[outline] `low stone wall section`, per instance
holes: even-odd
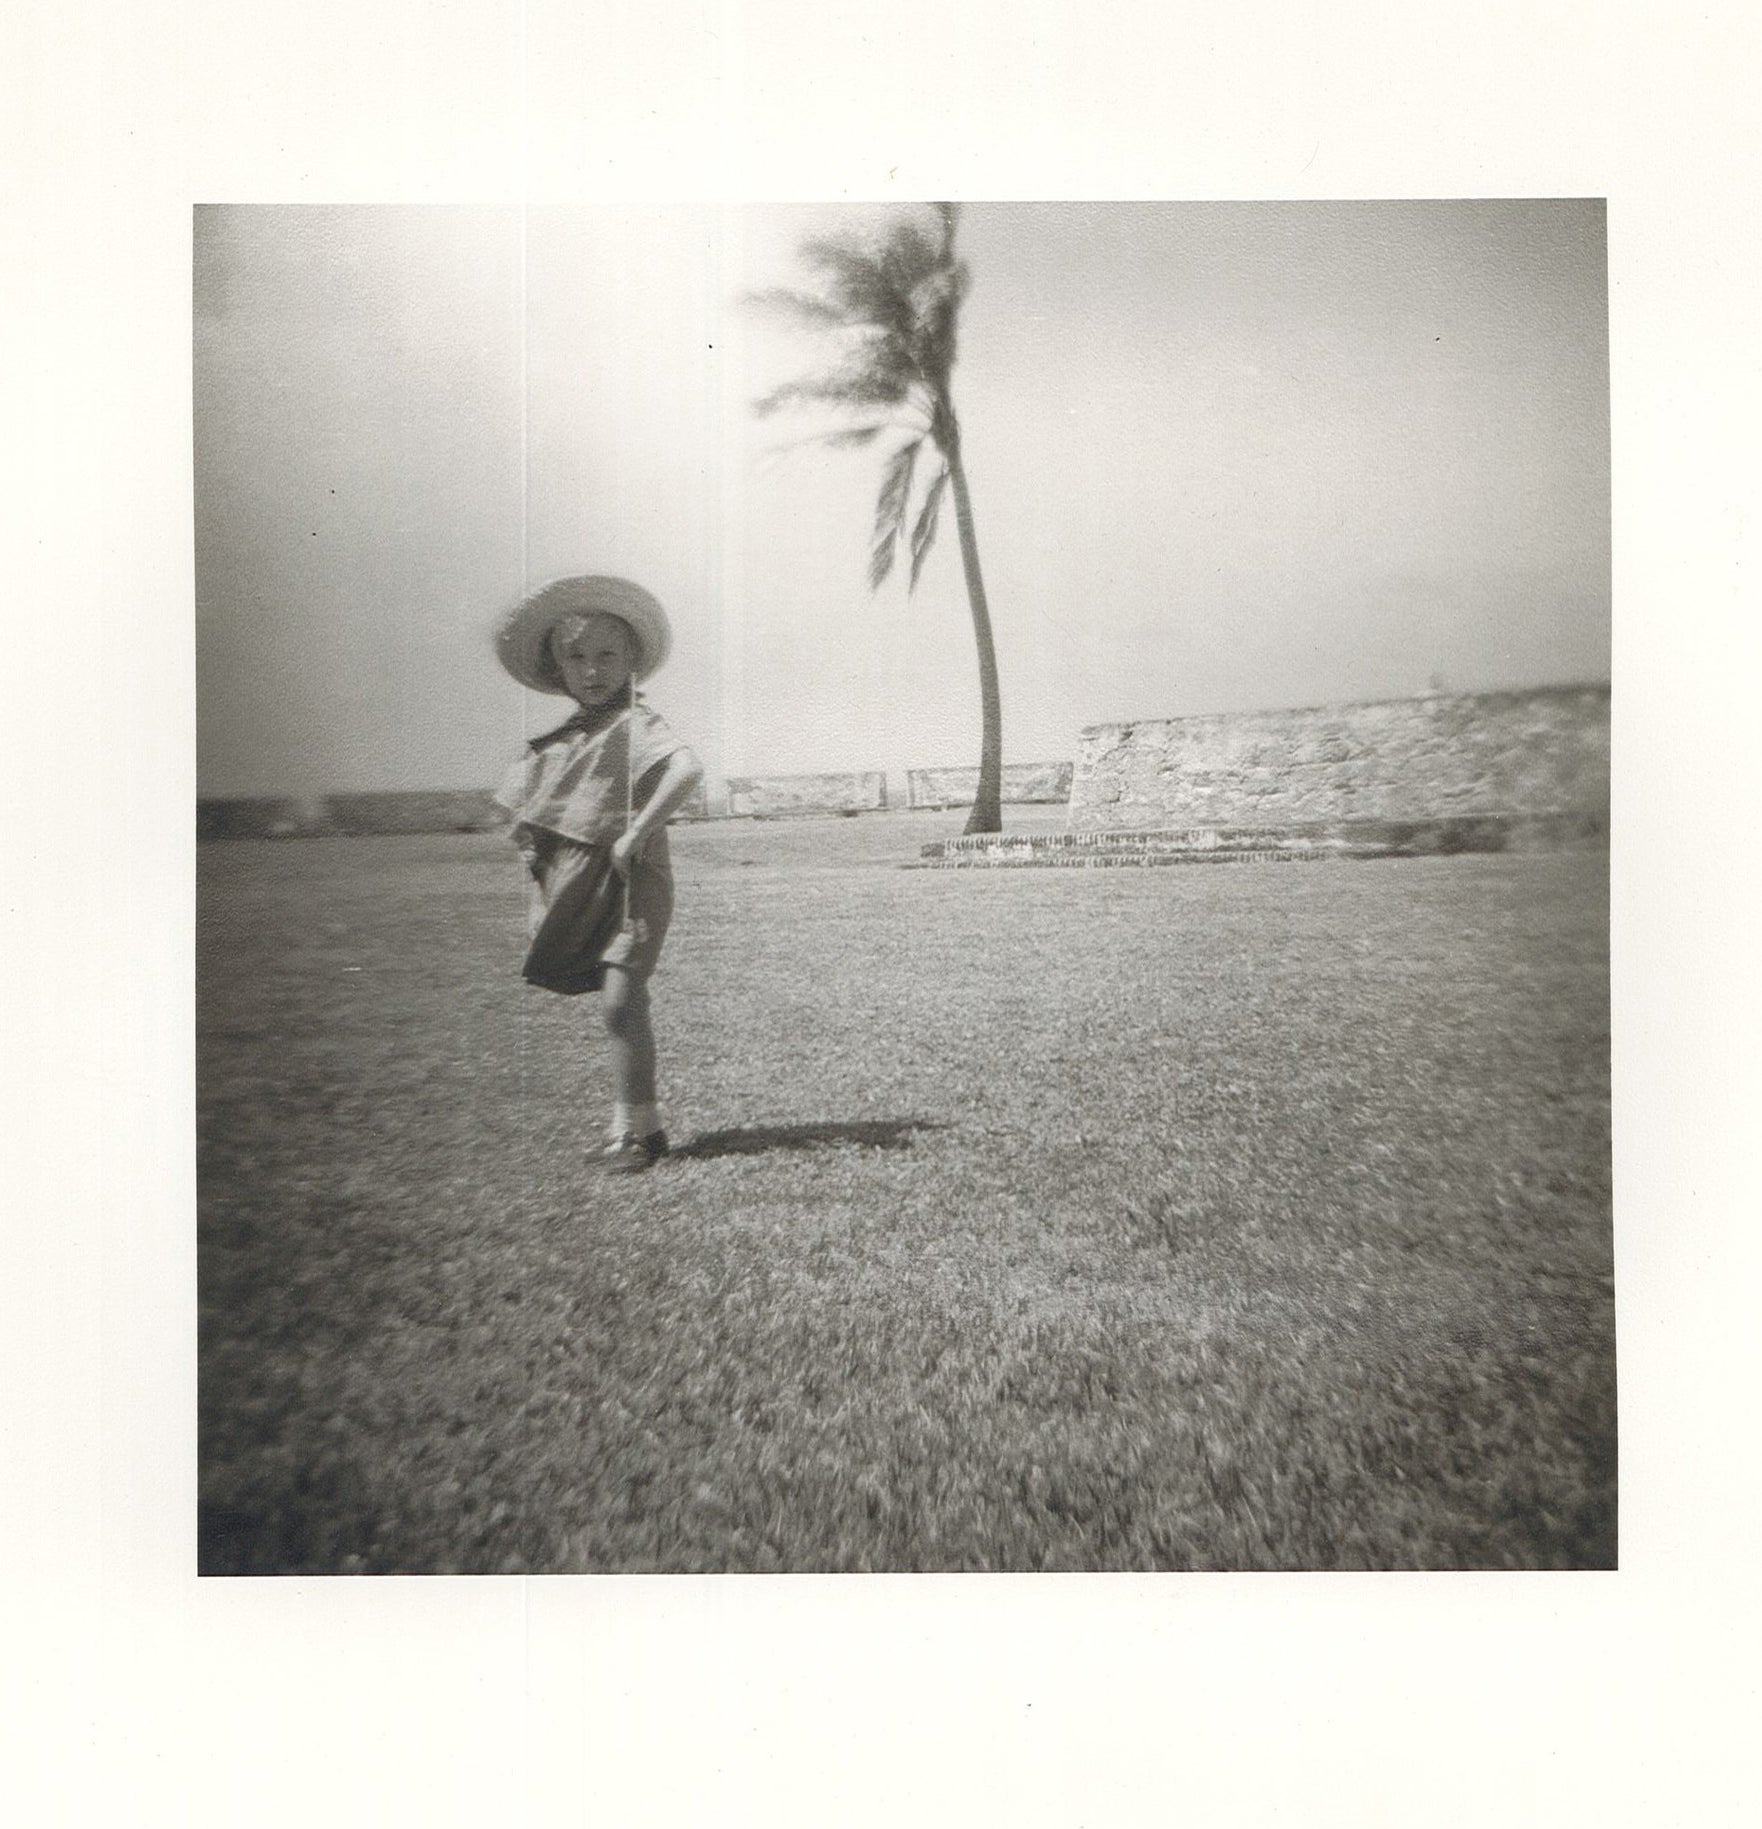
[[[727,778],[728,810],[731,816],[767,817],[885,810],[887,803],[885,772],[870,772],[741,777]]]
[[[1067,821],[1069,831],[1215,826],[1270,827],[1345,820],[1418,820],[1580,814],[1606,820],[1609,801],[1610,688],[1588,685],[1126,723],[1093,726],[1081,734]]]
[[[197,802],[197,840],[492,832],[508,824],[508,814],[493,800],[490,789],[368,792],[299,797],[251,797],[208,799]],[[708,817],[706,793],[701,782],[674,819],[700,819]]]
[[[1054,763],[1004,765],[999,785],[1003,804],[1062,804],[1069,800],[1074,766],[1069,761]],[[907,805],[914,809],[937,809],[972,805],[976,796],[979,772],[977,768],[910,769],[906,771]]]
[[[1003,834],[963,836],[925,844],[916,867],[967,868],[1155,866],[1181,864],[1432,857],[1472,854],[1519,854],[1607,850],[1606,818],[1590,812],[1508,816],[1468,816],[1412,821],[1366,819],[1253,828],[1207,826],[1174,830],[1092,831],[1056,834]]]

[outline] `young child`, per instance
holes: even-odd
[[[501,665],[529,689],[573,697],[580,709],[566,723],[532,741],[495,797],[515,818],[512,833],[531,873],[534,908],[528,977],[558,989],[603,991],[602,1014],[612,1045],[614,1090],[610,1140],[594,1159],[611,1174],[642,1173],[668,1150],[656,1103],[656,1054],[647,986],[671,920],[674,890],[665,824],[703,777],[700,763],[635,691],[665,660],[672,640],[665,612],[648,592],[627,580],[603,576],[565,577],[524,598],[500,623],[494,640]],[[570,919],[569,890],[580,903],[588,874],[608,866],[615,874],[610,938]]]

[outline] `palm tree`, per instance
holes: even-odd
[[[980,674],[982,734],[978,789],[966,833],[1001,831],[1001,712],[994,645],[950,380],[955,360],[958,312],[970,284],[969,268],[954,253],[957,207],[943,202],[934,206],[938,230],[934,235],[910,217],[897,220],[878,244],[852,234],[812,238],[803,245],[800,257],[823,278],[820,291],[777,289],[753,295],[753,304],[778,309],[804,325],[840,332],[845,348],[833,367],[781,386],[753,403],[760,416],[788,407],[831,407],[844,422],[812,439],[838,449],[869,445],[887,433],[899,434],[883,469],[867,573],[873,591],[887,579],[907,535],[914,481],[927,448],[936,469],[923,488],[909,532],[909,591],[915,588],[936,533],[944,491],[952,492]]]

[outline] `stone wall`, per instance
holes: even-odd
[[[197,809],[198,840],[490,831],[506,823],[506,816],[485,790],[474,790],[340,794],[297,797],[245,797],[200,800]]]
[[[1065,803],[1071,792],[1072,764],[1068,762],[1005,765],[1001,772],[1001,801],[1006,804]],[[910,769],[907,771],[907,805],[912,808],[940,808],[971,805],[977,796],[978,768]]]
[[[1081,733],[1067,821],[1070,831],[1126,830],[1194,826],[1271,827],[1343,820],[1426,820],[1566,814],[1606,817],[1609,798],[1610,688],[1590,685],[1100,725]]]
[[[489,789],[339,793],[304,797],[254,797],[203,799],[197,805],[197,840],[281,838],[495,831],[507,823],[507,814],[495,803]],[[707,818],[707,800],[701,782],[674,819]]]
[[[883,810],[887,805],[885,772],[859,772],[727,778],[728,811],[731,816],[781,816],[833,812],[837,813]]]

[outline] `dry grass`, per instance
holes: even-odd
[[[679,828],[680,914],[654,994],[678,1157],[635,1182],[596,1183],[581,1164],[603,1121],[604,1067],[588,1001],[557,1000],[519,984],[520,882],[505,840],[453,837],[210,845],[200,852],[202,1568],[211,1571],[406,1571],[1516,1568],[1612,1565],[1615,1545],[1605,859],[1587,856],[1085,872],[906,872],[890,867],[961,823],[955,814]]]

